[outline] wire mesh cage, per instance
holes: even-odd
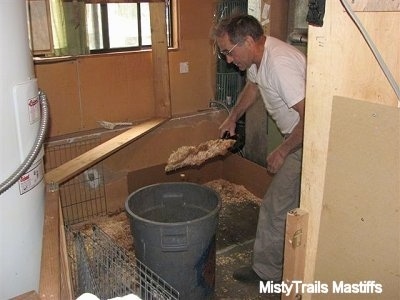
[[[60,185],[60,196],[62,209],[64,218],[64,222],[68,225],[87,220],[95,216],[105,215],[107,211],[106,197],[105,193],[103,163],[101,162],[68,180]],[[48,143],[45,144],[45,168],[47,172],[69,161],[101,144],[101,140],[99,136],[94,135],[89,137],[83,137]]]
[[[76,232],[67,227],[67,240],[71,265],[71,270],[74,287],[75,297],[85,293],[90,293],[95,295],[101,299],[108,299],[133,294],[144,300],[170,300],[179,299],[179,293],[169,284],[137,259],[130,253],[115,243],[112,238],[95,225],[89,230]]]

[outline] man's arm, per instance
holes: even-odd
[[[303,141],[304,123],[304,112],[305,106],[304,99],[291,107],[299,113],[300,118],[298,123],[293,130],[289,137],[282,142],[267,158],[267,170],[271,173],[276,173],[282,166],[285,160],[288,155],[296,150],[301,146]]]
[[[237,103],[231,111],[229,115],[219,128],[221,138],[225,132],[229,132],[231,136],[235,136],[235,131],[236,123],[239,119],[256,100],[259,93],[257,84],[251,82],[247,82],[241,93],[239,95]]]

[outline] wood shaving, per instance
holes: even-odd
[[[89,221],[79,223],[71,226],[72,231],[78,231],[83,233],[89,235],[91,234],[93,225],[96,225],[115,241],[115,243],[126,250],[130,252],[134,251],[133,239],[131,233],[129,220],[125,211],[122,210],[117,212],[103,216],[93,218]]]
[[[257,205],[260,205],[261,199],[250,192],[242,185],[234,184],[226,180],[222,179],[218,179],[205,183],[204,185],[209,187],[216,191],[221,197],[223,203],[228,203],[235,204],[233,203],[239,204],[237,203],[251,202]]]
[[[197,146],[183,146],[179,148],[171,154],[167,162],[165,169],[166,173],[183,167],[190,166],[198,166],[202,164],[206,161],[214,157],[219,156],[225,155],[235,142],[235,140],[229,139],[215,139],[217,140],[212,140],[202,143]]]

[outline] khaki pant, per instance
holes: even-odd
[[[267,280],[281,281],[283,268],[283,253],[284,247],[285,227],[287,212],[299,206],[301,170],[302,150],[301,148],[287,157],[281,169],[275,175],[265,195],[261,205],[259,214],[256,237],[253,250],[253,269],[262,279]]]

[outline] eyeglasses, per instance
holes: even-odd
[[[240,42],[239,42],[235,44],[232,48],[228,50],[218,51],[218,56],[220,59],[224,59],[228,56],[232,56],[232,52],[235,48],[236,47],[238,46]]]

